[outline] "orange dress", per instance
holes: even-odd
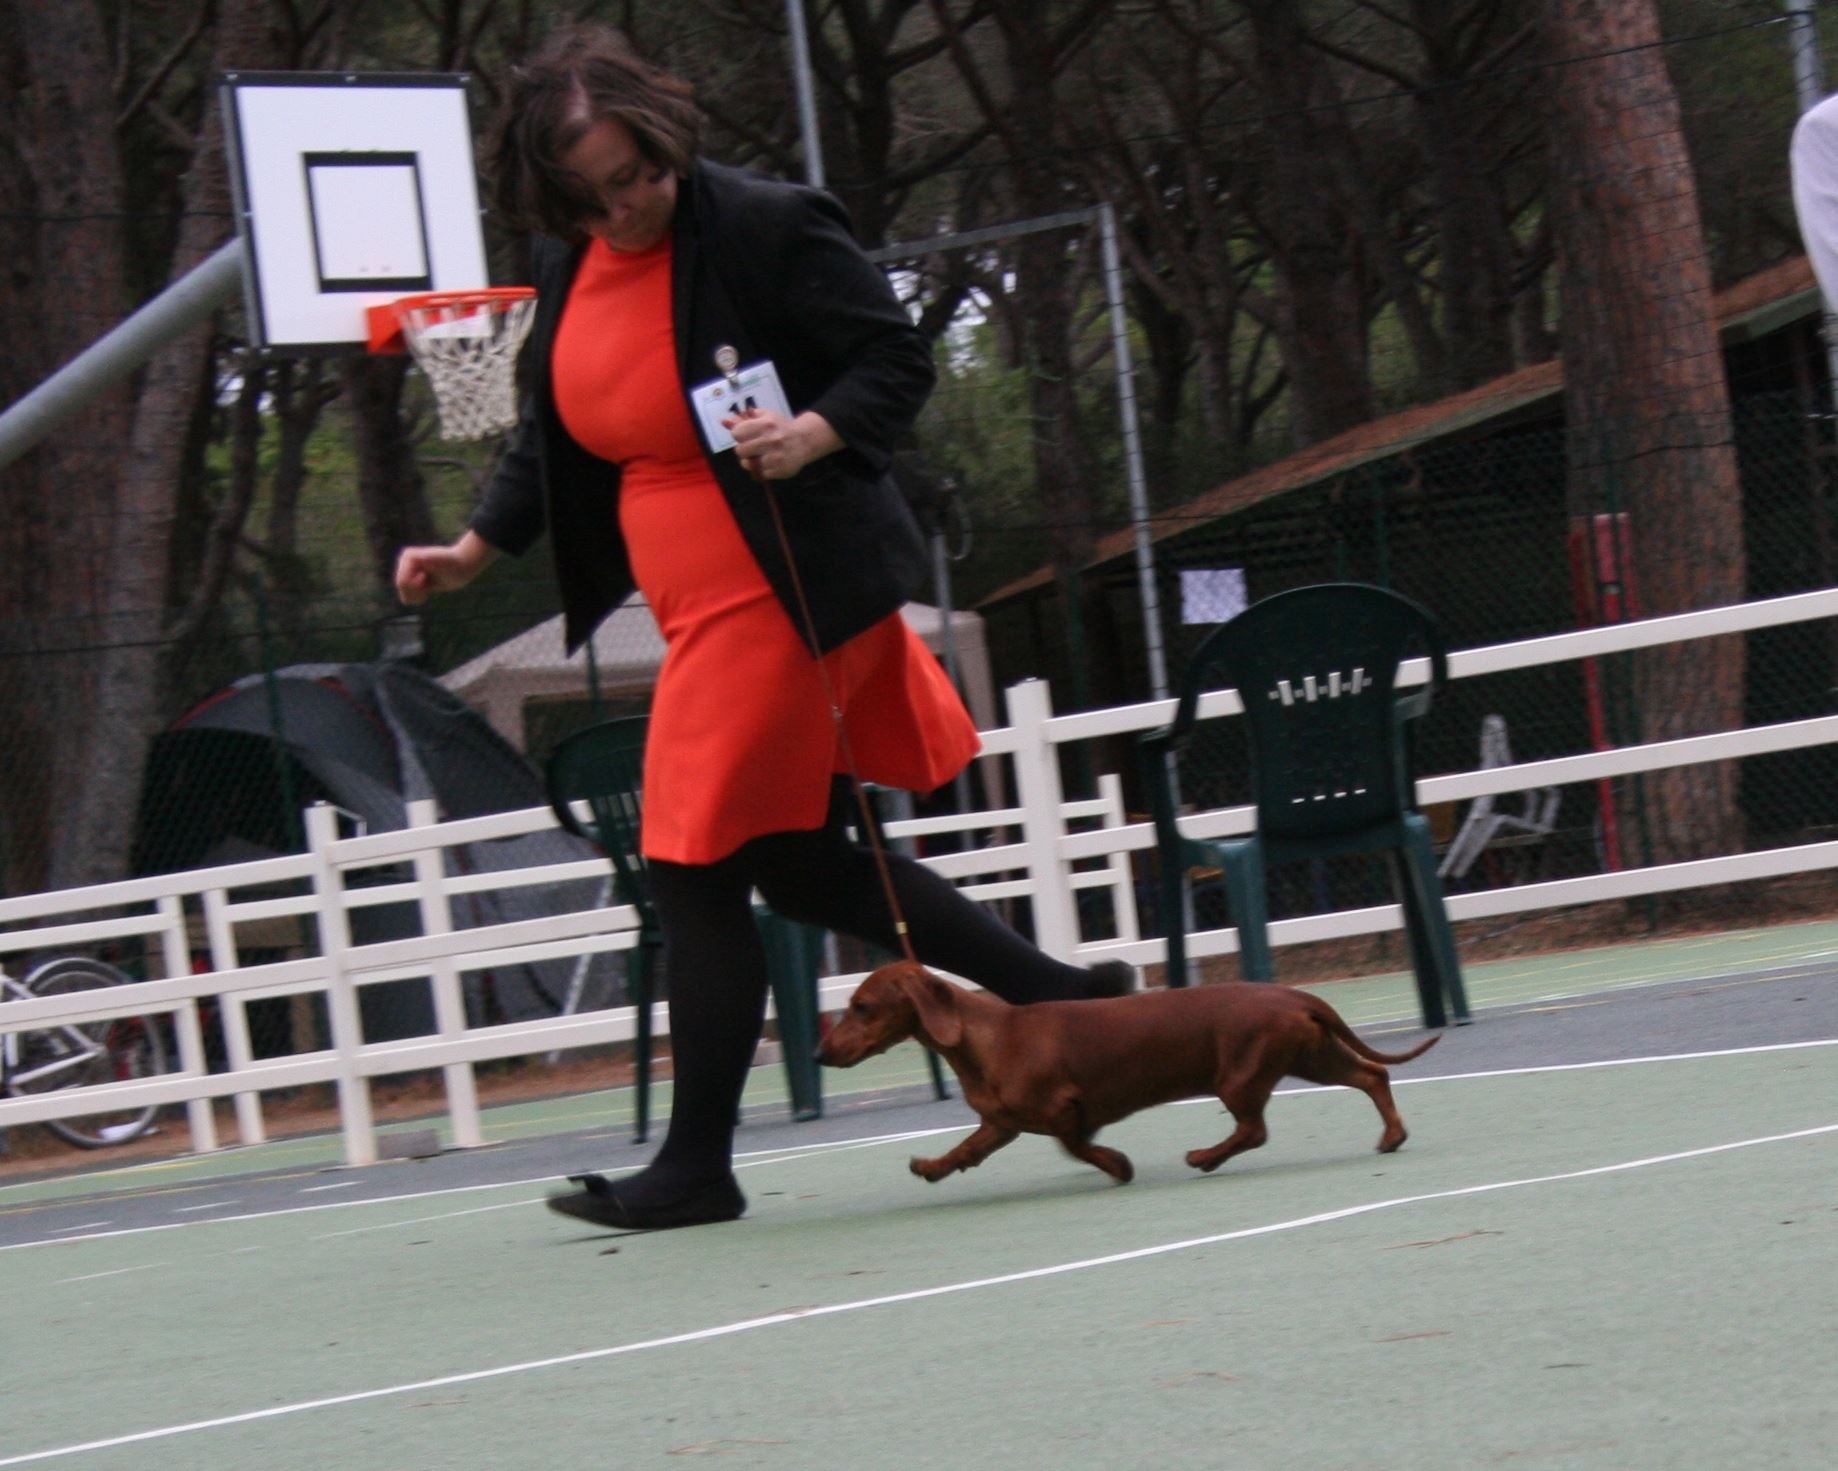
[[[598,241],[589,244],[558,326],[551,365],[555,402],[564,427],[585,449],[622,467],[616,512],[635,575],[668,646],[654,693],[645,759],[642,847],[646,857],[687,864],[716,862],[756,835],[822,827],[833,775],[847,771],[821,673],[738,530],[702,449],[678,374],[671,306],[671,240],[643,253],[615,252]],[[863,780],[927,792],[954,777],[980,749],[975,727],[940,665],[896,612],[829,653],[824,659]]]

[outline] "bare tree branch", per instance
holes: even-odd
[[[205,535],[205,555],[183,609],[166,625],[162,637],[179,644],[193,638],[220,600],[234,556],[254,500],[262,426],[261,401],[267,390],[267,376],[261,365],[251,364],[247,370],[234,408],[227,492]]]
[[[117,113],[114,125],[118,131],[123,130],[151,100],[207,31],[213,19],[214,0],[200,0],[191,25],[143,81],[135,94]],[[189,130],[184,130],[185,147],[189,148],[193,140]],[[126,54],[124,46],[123,67],[125,83]]]

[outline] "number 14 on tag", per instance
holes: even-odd
[[[791,410],[774,365],[769,359],[739,369],[732,384],[726,377],[713,379],[691,389],[691,400],[710,451],[717,453],[733,448],[735,441],[730,433],[721,422],[752,409],[774,412],[787,418],[791,417]]]

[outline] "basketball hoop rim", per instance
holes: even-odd
[[[440,306],[481,306],[500,311],[536,295],[536,288],[529,286],[473,288],[416,293],[404,296],[367,308],[368,337],[367,350],[373,354],[400,354],[407,350],[402,331],[402,316],[411,310]]]

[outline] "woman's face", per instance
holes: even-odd
[[[583,183],[600,205],[599,213],[578,222],[585,233],[618,251],[640,252],[658,244],[671,228],[677,197],[678,178],[673,171],[646,158],[630,128],[615,119],[594,121],[573,145],[562,154],[562,164]]]

